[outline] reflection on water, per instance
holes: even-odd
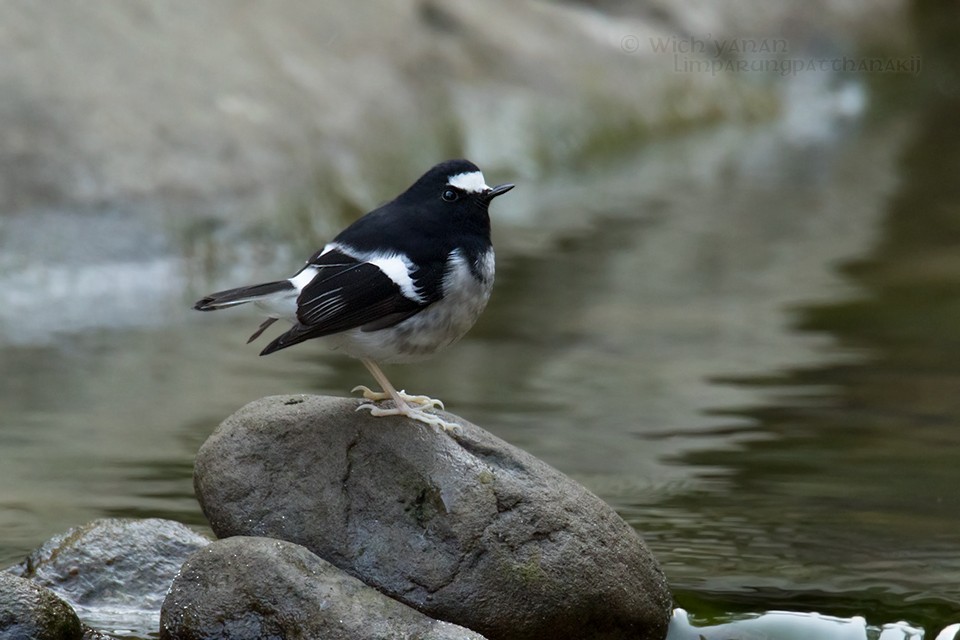
[[[862,614],[870,621],[947,622],[945,606],[960,601],[956,488],[960,475],[950,457],[957,435],[960,298],[960,240],[956,109],[859,122],[842,114],[806,138],[778,123],[750,129],[730,128],[652,144],[636,155],[581,174],[521,186],[494,208],[500,271],[491,306],[466,341],[429,363],[388,371],[401,387],[442,397],[448,407],[578,478],[611,503],[647,537],[686,608],[702,612],[801,607],[838,615]],[[11,562],[54,533],[101,515],[164,516],[201,525],[190,482],[193,452],[221,419],[252,399],[280,392],[344,393],[368,379],[361,365],[313,345],[259,359],[244,339],[259,321],[251,309],[211,315],[189,313],[189,301],[206,290],[284,274],[298,259],[260,261],[256,251],[235,250],[225,262],[196,254],[217,232],[195,232],[187,260],[167,263],[177,235],[168,233],[153,251],[165,271],[96,301],[53,295],[40,284],[17,315],[2,315],[0,469],[0,561]],[[128,274],[138,264],[110,247],[74,267],[80,271],[107,262],[110,271]],[[75,319],[53,331],[36,326],[45,308]],[[8,228],[18,247],[28,247],[34,227]],[[0,278],[15,282],[29,268],[7,265]],[[232,265],[210,276],[202,264]],[[93,321],[119,314],[126,322]]]
[[[833,351],[858,354],[856,360],[791,366],[759,376],[723,375],[723,382],[749,389],[792,390],[769,405],[749,404],[725,413],[758,425],[761,438],[744,440],[733,450],[706,449],[678,456],[680,466],[703,468],[713,482],[657,503],[657,517],[669,524],[658,534],[669,558],[667,571],[692,603],[709,599],[728,611],[734,601],[745,609],[779,606],[852,615],[873,610],[889,611],[886,619],[920,620],[934,629],[955,620],[960,602],[960,532],[958,528],[960,472],[955,460],[960,441],[960,199],[957,178],[960,173],[959,94],[937,91],[917,116],[918,125],[897,157],[897,187],[882,207],[878,238],[869,251],[844,261],[837,269],[858,293],[834,302],[800,305],[794,312],[797,330],[832,336]],[[703,562],[711,562],[715,571],[704,574]]]

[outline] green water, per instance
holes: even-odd
[[[680,605],[703,616],[781,608],[845,616],[862,615],[873,625],[903,619],[933,630],[960,618],[960,364],[960,97],[954,89],[929,88],[917,98],[855,116],[831,112],[830,102],[800,105],[773,124],[716,129],[658,141],[588,169],[526,179],[493,207],[499,265],[494,297],[479,324],[461,344],[428,363],[386,369],[399,387],[444,399],[448,408],[551,463],[602,496],[642,533],[663,565]],[[0,325],[0,564],[12,563],[53,534],[100,516],[162,516],[204,527],[191,485],[192,455],[219,421],[250,400],[269,394],[303,392],[345,395],[353,385],[371,382],[362,366],[313,343],[263,359],[244,340],[260,321],[253,309],[203,315],[189,311],[190,302],[211,289],[288,275],[307,254],[295,228],[266,235],[120,208],[112,211],[46,212],[0,223],[1,277],[6,297]]]

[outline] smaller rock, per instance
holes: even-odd
[[[51,591],[28,580],[6,573],[0,572],[0,640],[23,640],[32,639],[55,640],[81,640],[83,632],[79,618],[70,606]]]
[[[208,544],[209,540],[180,523],[161,519],[100,519],[53,537],[36,550],[24,562],[7,571],[50,589],[74,607],[86,624],[96,628],[112,629],[119,628],[145,634],[155,632],[159,622],[160,607],[167,591],[180,567],[189,555]]]
[[[485,640],[479,634],[454,624],[434,620],[382,594],[338,569],[300,545],[268,538],[238,536],[214,542],[189,558],[174,581],[162,608],[160,632],[161,640],[252,640],[290,638],[322,638],[326,640],[354,640],[373,638],[384,640]]]

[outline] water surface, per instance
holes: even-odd
[[[780,608],[864,617],[876,624],[902,619],[933,629],[955,620],[960,609],[960,475],[954,453],[960,441],[960,150],[955,99],[938,94],[891,112],[834,113],[827,93],[770,124],[725,127],[658,141],[586,169],[523,181],[493,207],[499,274],[490,307],[466,340],[429,363],[386,368],[398,387],[442,398],[450,409],[553,464],[607,500],[642,533],[662,563],[680,603],[701,616]],[[193,455],[218,422],[250,400],[275,393],[347,394],[355,384],[370,384],[363,366],[312,343],[262,359],[245,339],[260,321],[253,308],[213,314],[192,313],[190,303],[209,290],[288,275],[308,253],[296,233],[204,225],[202,212],[146,211],[134,207],[88,211],[39,211],[0,219],[0,565],[13,563],[52,534],[100,516],[163,516],[204,527],[191,484]]]

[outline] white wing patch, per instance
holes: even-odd
[[[307,266],[296,275],[288,280],[296,289],[298,294],[302,291],[304,287],[312,281],[316,276],[318,274],[319,268],[315,266]]]
[[[417,267],[404,255],[393,252],[368,252],[360,251],[342,243],[332,242],[325,246],[322,255],[334,249],[356,260],[374,265],[379,269],[399,287],[404,296],[419,303],[424,303],[424,296],[419,292],[411,274]],[[297,283],[293,281],[302,277],[307,278],[306,271],[314,267],[308,267],[305,271],[291,280],[296,287]],[[311,280],[316,271],[303,283]]]
[[[481,193],[490,189],[490,187],[486,185],[484,175],[479,171],[451,175],[448,179],[448,185],[462,190],[469,193]]]
[[[364,260],[377,267],[400,288],[404,296],[417,302],[424,302],[423,296],[419,292],[410,274],[414,269],[412,263],[404,256],[397,254],[374,254]]]

